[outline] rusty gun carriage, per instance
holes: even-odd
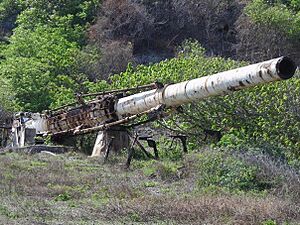
[[[162,116],[164,111],[169,108],[175,108],[187,103],[192,102],[212,96],[224,95],[232,92],[275,81],[290,79],[294,75],[297,68],[294,62],[287,57],[281,57],[275,59],[199,78],[175,84],[165,85],[158,82],[148,85],[138,87],[119,90],[106,91],[98,93],[76,95],[77,101],[50,111],[42,113],[23,113],[16,115],[11,129],[13,138],[12,146],[18,147],[33,144],[35,136],[43,136],[50,135],[54,138],[59,139],[72,135],[80,135],[93,132],[99,132],[93,150],[92,156],[104,155],[106,158],[111,148],[117,150],[124,147],[132,149],[134,144],[140,145],[137,135],[131,135],[128,131],[129,124],[133,126],[132,122],[138,118],[147,115],[149,119],[145,122],[155,120]],[[158,157],[156,146],[150,137],[142,137],[141,140],[146,140],[150,147],[154,148],[155,157]],[[132,151],[129,151],[127,165],[129,165],[132,155]],[[174,137],[180,139],[183,144],[187,140],[182,137]],[[86,101],[87,97],[92,99]]]

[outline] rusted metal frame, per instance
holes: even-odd
[[[132,128],[142,125],[155,121],[155,118],[149,118],[149,119],[142,121],[132,124],[131,124],[125,127],[129,128]]]
[[[58,107],[54,109],[50,110],[50,112],[53,112],[61,110],[67,107],[68,107],[78,104],[77,100],[76,102],[72,102],[68,104]]]
[[[140,137],[137,139],[147,141],[148,146],[151,148],[153,148],[154,156],[154,158],[151,154],[151,158],[152,157],[155,159],[159,159],[159,157],[157,147],[155,140],[154,140],[151,138],[147,136],[145,137]]]
[[[182,144],[183,152],[186,153],[188,152],[187,147],[187,136],[185,135],[171,135],[170,138],[171,136],[173,140],[172,141],[172,145],[173,143],[173,142],[175,139],[179,139],[180,140]]]
[[[156,143],[154,140],[150,139],[148,139],[147,142],[149,147],[152,147],[154,152],[154,157],[155,159],[159,159],[159,155]]]
[[[123,92],[132,91],[136,91],[143,90],[149,88],[154,88],[156,84],[155,83],[151,83],[153,84],[144,85],[132,88],[120,89],[105,91],[96,93],[84,94],[80,95],[83,97],[87,97],[103,95],[107,94]]]
[[[84,125],[82,124],[80,125],[75,128],[67,130],[65,130],[58,132],[52,133],[52,135],[61,135],[68,134],[72,135],[76,134],[77,135],[89,133],[93,132],[95,131],[83,132],[84,133],[78,132],[80,133],[74,132],[76,131],[82,127]],[[100,118],[106,117],[110,115],[114,115],[114,113],[109,113],[107,114],[102,116],[95,119],[98,123],[98,120],[100,120]],[[94,128],[88,128],[84,130],[92,129]],[[115,124],[113,125],[117,125],[119,124]],[[51,130],[50,133],[51,135]],[[107,125],[109,125],[108,123]],[[109,128],[108,126],[107,128]]]
[[[128,155],[126,163],[126,166],[128,169],[131,163],[132,158],[134,153],[134,148],[135,142],[136,142],[138,137],[136,133],[134,137],[135,138],[132,138],[132,136],[130,132],[128,131],[127,131],[129,135],[130,139],[134,139],[132,141],[132,142],[128,150]]]
[[[162,106],[160,104],[159,107],[153,108],[151,109],[138,114],[126,117],[123,119],[109,123],[101,125],[96,127],[80,130],[74,132],[74,134],[82,134],[89,133],[97,131],[99,131],[107,129],[116,125],[119,125],[127,123],[144,115],[155,111],[160,107]]]
[[[132,88],[120,89],[106,91],[94,93],[85,94],[81,94],[80,97],[87,97],[98,96],[115,93],[130,91],[134,91],[134,90],[138,91],[140,90],[144,90],[148,88],[154,88],[156,87],[156,83],[151,83],[153,84],[144,85]],[[50,112],[53,112],[64,109],[64,108],[76,105],[76,104],[80,104],[80,106],[79,107],[83,105],[78,102],[79,101],[75,101],[68,104],[58,107],[54,109],[50,110]],[[93,99],[84,103],[87,104],[93,101],[95,101],[98,99]]]
[[[54,135],[64,134],[65,133],[69,133],[75,130],[78,130],[78,127],[93,127],[100,123],[102,123],[105,121],[114,119],[115,113],[112,106],[114,102],[112,96],[92,103],[91,103],[83,108],[79,107],[71,110],[76,114],[69,113],[68,111],[62,114],[53,116],[48,118],[50,130]],[[54,132],[55,130],[59,130],[59,132]],[[100,106],[102,108],[96,108]],[[79,112],[75,112],[76,109]]]
[[[85,102],[85,104],[81,104],[77,101],[75,101],[71,103],[58,107],[54,109],[48,111],[52,114],[55,113],[54,116],[59,115],[62,113],[64,113],[68,112],[68,109],[64,109],[67,107],[70,107],[75,105],[78,104],[80,105],[76,106],[73,108],[71,109],[74,110],[79,109],[85,106],[85,107],[89,105],[94,103],[95,104],[105,102],[106,99],[99,99],[95,98]],[[80,96],[84,97],[83,95]],[[113,97],[115,96],[110,96]],[[103,109],[105,109],[104,107]]]
[[[153,158],[156,159],[158,158],[158,155],[155,151],[155,156],[154,156],[145,149],[143,145],[139,142],[138,137],[138,136],[136,133],[133,137],[132,134],[128,131],[129,138],[132,140],[132,143],[129,149],[128,156],[127,160],[126,165],[128,168],[130,165],[130,163],[132,159],[134,151],[134,145],[137,144],[138,146],[142,151],[148,158],[153,159]]]
[[[64,121],[65,123],[64,125],[68,127],[71,127],[78,126],[79,120],[78,121],[77,117],[85,116],[86,118],[85,117],[84,121],[88,121],[88,119],[93,120],[93,118],[89,118],[88,116],[90,112],[81,112],[83,113],[71,116],[65,115],[68,117],[60,119],[56,118],[49,118],[49,126],[53,125],[55,128],[55,125],[59,125],[60,124]],[[73,118],[73,122],[72,120]],[[58,126],[57,128],[59,128]]]
[[[151,159],[152,158],[154,158],[152,154],[147,151],[141,143],[137,140],[136,139],[136,143],[141,149],[147,157]]]
[[[112,137],[109,143],[105,152],[104,159],[106,161],[109,155],[110,149],[114,140],[114,138]]]

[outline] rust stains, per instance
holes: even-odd
[[[49,128],[49,132],[55,135],[66,133],[75,129],[78,129],[78,127],[87,128],[97,126],[100,124],[104,124],[105,122],[114,120],[117,118],[114,111],[115,96],[109,95],[92,101],[74,108],[68,109],[60,109],[59,111],[50,113],[47,117],[47,124]]]

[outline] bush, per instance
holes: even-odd
[[[200,191],[209,191],[222,190],[232,192],[240,192],[271,193],[277,197],[290,198],[294,199],[298,201],[300,194],[300,180],[299,171],[296,169],[288,165],[286,161],[278,159],[276,156],[270,156],[264,148],[258,148],[254,149],[250,147],[244,147],[239,149],[235,148],[229,149],[224,148],[220,149],[220,148],[209,149],[193,155],[191,166],[196,167],[195,171],[198,171],[197,180],[198,187]]]
[[[300,19],[300,4],[298,0],[290,1],[276,1],[258,0],[254,0],[247,6],[246,11],[249,16],[257,23],[263,24],[265,25],[272,26],[284,32],[292,38],[298,38],[300,33],[300,27],[299,23]]]
[[[197,159],[199,173],[198,178],[198,185],[200,189],[204,189],[210,187],[215,187],[224,188],[231,191],[241,191],[258,190],[262,190],[261,184],[256,180],[256,175],[258,171],[258,167],[248,165],[247,163],[237,157],[234,156],[227,152],[215,151],[210,152],[205,152],[199,155]]]
[[[135,167],[137,168],[141,168],[144,174],[145,175],[149,177],[156,177],[160,179],[165,181],[169,181],[176,180],[181,178],[180,174],[180,170],[182,166],[180,162],[174,162],[167,160],[160,161],[156,161],[152,160],[152,161],[139,162],[135,162]]]
[[[160,139],[158,143],[159,155],[159,156],[161,159],[165,159],[173,161],[177,161],[183,158],[183,151],[181,142],[172,140],[163,137],[161,138]]]
[[[71,199],[71,195],[66,192],[65,192],[61,194],[60,194],[57,196],[56,196],[54,200],[57,201],[67,201]]]
[[[72,67],[74,64],[74,56],[77,50],[77,44],[69,41],[65,38],[63,29],[57,28],[52,28],[45,26],[39,26],[33,31],[28,30],[21,27],[16,28],[14,34],[10,39],[11,43],[2,51],[2,55],[6,58],[0,63],[0,69],[1,75],[10,81],[14,88],[15,97],[18,104],[23,110],[40,111],[49,108],[51,102],[55,102],[60,91],[64,95],[68,92],[73,92],[76,88],[76,78],[66,75],[72,75]]]
[[[286,161],[275,155],[270,155],[268,152],[274,153],[274,149],[270,151],[263,148],[258,149],[244,148],[245,153],[240,154],[240,158],[246,161],[248,165],[254,166],[258,168],[256,175],[256,179],[271,193],[277,196],[291,198],[296,200],[294,201],[298,201],[300,194],[300,169],[295,166],[288,165]]]

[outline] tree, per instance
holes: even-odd
[[[257,0],[254,0],[246,7],[246,11],[253,21],[257,23],[265,25],[272,26],[279,30],[283,32],[291,38],[296,38],[299,42],[300,28],[300,2],[297,0],[292,0],[285,1],[281,0],[277,1]]]
[[[15,99],[14,89],[10,81],[2,77],[0,77],[0,84],[1,82],[0,89],[0,110],[1,114],[5,113],[6,112],[11,112],[19,109],[16,104]]]
[[[23,0],[2,0],[0,4],[0,27],[2,39],[7,37],[6,36],[12,35],[11,34],[14,27],[15,29],[16,24],[15,24],[17,17],[22,10],[24,9],[25,5],[25,1]]]
[[[26,1],[20,0],[16,1],[6,0],[0,4],[0,20],[5,19],[14,15],[13,23],[17,26],[9,39],[9,43],[5,44],[1,55],[2,59],[0,65],[0,76],[8,80],[14,87],[16,102],[23,110],[39,111],[62,104],[71,100],[74,92],[80,89],[80,83],[86,80],[86,76],[81,73],[76,62],[76,55],[79,55],[80,49],[85,43],[84,29],[93,19],[100,0],[58,0],[52,1],[32,0]],[[14,9],[9,8],[12,6],[19,6]]]
[[[37,26],[34,31],[19,27],[15,30],[14,34],[10,39],[10,43],[1,54],[5,59],[1,62],[0,67],[1,76],[9,80],[14,87],[17,103],[25,110],[30,110],[37,111],[47,109],[53,100],[53,93],[55,93],[55,89],[65,85],[63,80],[59,79],[63,75],[73,76],[74,70],[73,66],[75,62],[74,57],[78,49],[76,43],[68,41],[62,28],[53,28],[45,26]]]

